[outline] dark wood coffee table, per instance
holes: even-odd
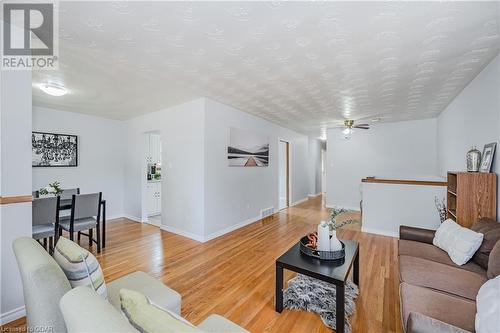
[[[283,270],[286,269],[318,279],[336,285],[336,333],[343,333],[345,325],[345,282],[354,263],[353,278],[353,282],[359,286],[359,246],[358,242],[350,240],[341,240],[345,245],[345,258],[340,261],[326,261],[313,258],[305,255],[300,252],[299,242],[276,260],[276,311],[281,313],[283,309]]]

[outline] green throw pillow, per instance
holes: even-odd
[[[121,289],[119,293],[120,297],[121,305],[122,310],[134,327],[142,333],[199,333],[203,332],[188,322],[184,319],[169,311],[158,307],[150,303],[146,296],[136,291],[125,289]]]
[[[87,286],[93,289],[100,295],[107,299],[107,291],[102,270],[99,263],[93,254],[79,246],[79,245],[70,240],[60,237],[54,251],[53,257],[62,269],[69,281],[72,288],[80,286]]]

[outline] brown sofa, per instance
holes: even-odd
[[[401,312],[403,329],[406,333],[452,333],[475,332],[476,298],[479,288],[487,281],[500,273],[500,223],[489,219],[481,219],[470,228],[484,234],[484,240],[480,248],[469,262],[464,265],[459,266],[453,263],[447,253],[432,244],[435,231],[405,226],[400,226],[399,253],[400,291]]]

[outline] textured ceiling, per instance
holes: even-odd
[[[34,87],[34,104],[117,119],[127,119],[199,97],[206,96],[269,120],[303,132],[334,126],[345,118],[366,119],[381,117],[383,122],[427,118],[438,115],[500,50],[499,5],[495,2],[171,2],[60,2],[60,67],[58,71],[40,71],[34,74],[34,84],[50,81],[62,82],[72,92],[64,97],[51,97]]]

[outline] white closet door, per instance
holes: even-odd
[[[147,215],[151,215],[155,214],[156,210],[156,197],[155,192],[156,192],[154,184],[153,185],[152,183],[147,185],[146,197],[147,197],[146,203],[147,205]]]
[[[157,182],[159,183],[156,183],[156,212],[157,214],[161,214],[161,182]]]

